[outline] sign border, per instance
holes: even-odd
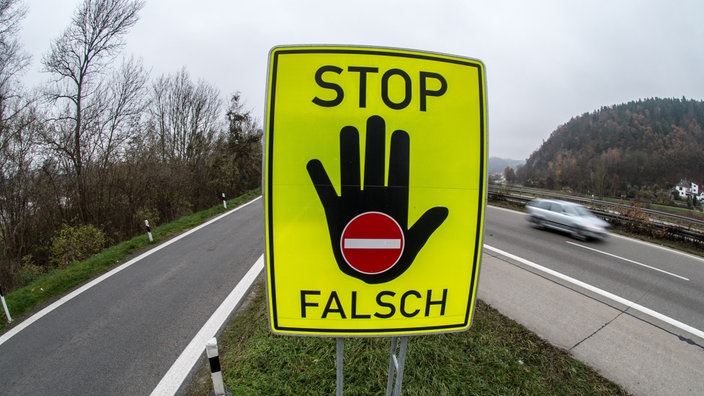
[[[386,47],[356,46],[300,45],[302,46],[276,46],[271,49],[269,58],[270,62],[267,72],[268,87],[265,106],[267,110],[265,116],[266,128],[263,164],[265,168],[263,174],[264,179],[265,231],[265,255],[267,275],[266,289],[268,302],[268,318],[272,332],[289,335],[307,336],[381,337],[399,335],[425,335],[437,333],[466,331],[471,324],[478,286],[479,268],[483,251],[482,247],[484,218],[487,196],[486,176],[485,172],[487,159],[488,139],[486,103],[487,99],[484,64],[479,60],[432,52]],[[277,75],[279,56],[291,54],[339,54],[376,55],[436,61],[467,66],[477,69],[477,81],[480,93],[479,102],[480,126],[480,151],[482,159],[479,167],[478,222],[477,221],[474,256],[466,311],[463,323],[426,326],[404,327],[378,329],[322,328],[281,326],[278,322],[276,299],[275,264],[273,248],[274,244],[273,197],[272,189],[273,169],[275,102],[277,83]]]

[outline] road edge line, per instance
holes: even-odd
[[[621,304],[662,321],[682,330],[698,337],[704,339],[704,331],[700,330],[636,303],[591,285],[573,278],[520,257],[496,248],[485,244],[484,248],[501,255],[563,280]]]
[[[194,366],[203,354],[208,340],[213,338],[251,287],[254,282],[264,268],[264,257],[262,254],[237,285],[198,332],[169,369],[151,393],[152,396],[163,395],[174,395],[180,388]]]

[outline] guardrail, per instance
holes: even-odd
[[[544,198],[559,199],[579,203],[587,207],[596,215],[604,219],[614,226],[619,226],[631,232],[642,234],[658,239],[665,239],[693,244],[704,247],[704,221],[687,217],[653,210],[625,204],[563,194],[528,188],[519,187],[489,186],[488,196],[490,200],[502,200],[523,205],[534,198]]]

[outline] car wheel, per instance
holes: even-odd
[[[540,229],[544,229],[544,225],[541,218],[536,217],[531,217],[531,222],[534,226],[535,228]]]
[[[575,225],[571,227],[571,236],[575,239],[582,241],[586,241],[587,238],[582,229],[578,226]]]

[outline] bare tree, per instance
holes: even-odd
[[[21,103],[15,103],[22,106],[22,109],[13,109],[16,115],[10,122],[4,121],[2,128],[6,134],[0,153],[2,160],[2,166],[0,174],[0,246],[2,250],[0,254],[0,282],[8,283],[8,275],[16,272],[22,256],[28,254],[36,240],[32,227],[34,211],[36,210],[36,203],[33,199],[35,185],[34,178],[36,166],[34,162],[39,156],[36,143],[37,130],[41,127],[33,106],[27,106]]]
[[[68,159],[76,181],[80,216],[85,221],[88,216],[88,201],[84,171],[96,149],[96,144],[101,138],[100,118],[101,98],[104,89],[104,74],[109,64],[124,46],[123,38],[138,21],[138,13],[145,4],[140,0],[84,0],[77,9],[70,25],[51,45],[49,53],[42,58],[43,69],[54,77],[54,83],[47,93],[49,100],[58,106],[52,130],[54,135],[47,135],[47,142],[61,155]]]
[[[155,162],[150,173],[150,184],[154,189],[153,206],[159,209],[162,219],[171,219],[175,216],[184,214],[213,202],[214,193],[210,191],[213,187],[215,154],[216,145],[225,128],[222,118],[222,103],[218,89],[202,81],[194,83],[184,68],[174,74],[160,77],[152,84],[147,121],[147,134],[143,140],[143,153]]]
[[[31,205],[30,201],[33,160],[36,155],[34,148],[34,128],[37,127],[31,101],[23,97],[22,88],[17,76],[28,66],[30,58],[22,49],[18,40],[20,23],[26,14],[26,9],[18,0],[0,0],[0,283],[11,284],[11,276],[19,264],[19,259],[28,249],[31,238],[29,223]]]
[[[223,127],[220,120],[221,102],[218,90],[202,81],[197,84],[193,83],[185,69],[172,76],[162,76],[153,84],[150,111],[150,122],[151,128],[160,150],[162,162],[175,161],[193,166],[199,164],[211,153],[214,139]]]
[[[20,89],[17,75],[29,66],[30,56],[23,52],[17,37],[20,28],[19,24],[26,14],[26,8],[21,6],[18,0],[0,0],[0,148],[4,148],[12,138],[11,129],[6,126],[17,115],[17,111],[23,107],[16,105],[19,98],[18,90]],[[3,166],[4,158],[0,156],[0,170]]]
[[[26,15],[26,7],[22,6],[18,0],[0,0],[0,100],[4,100],[13,95],[18,85],[16,76],[24,70],[29,65],[30,57],[22,50],[17,37],[20,28],[19,24]]]
[[[228,132],[224,142],[219,145],[219,156],[218,160],[219,176],[218,180],[223,184],[222,189],[233,194],[238,194],[259,186],[261,181],[262,141],[263,132],[259,127],[256,121],[244,107],[239,92],[231,95],[230,104],[226,113],[228,125]]]
[[[147,98],[147,74],[141,63],[133,58],[125,59],[119,68],[114,71],[110,79],[96,101],[101,105],[95,107],[100,110],[96,116],[98,123],[95,128],[99,137],[96,142],[101,167],[106,168],[111,160],[121,157],[124,144],[137,133],[141,131],[141,119],[148,103]]]

